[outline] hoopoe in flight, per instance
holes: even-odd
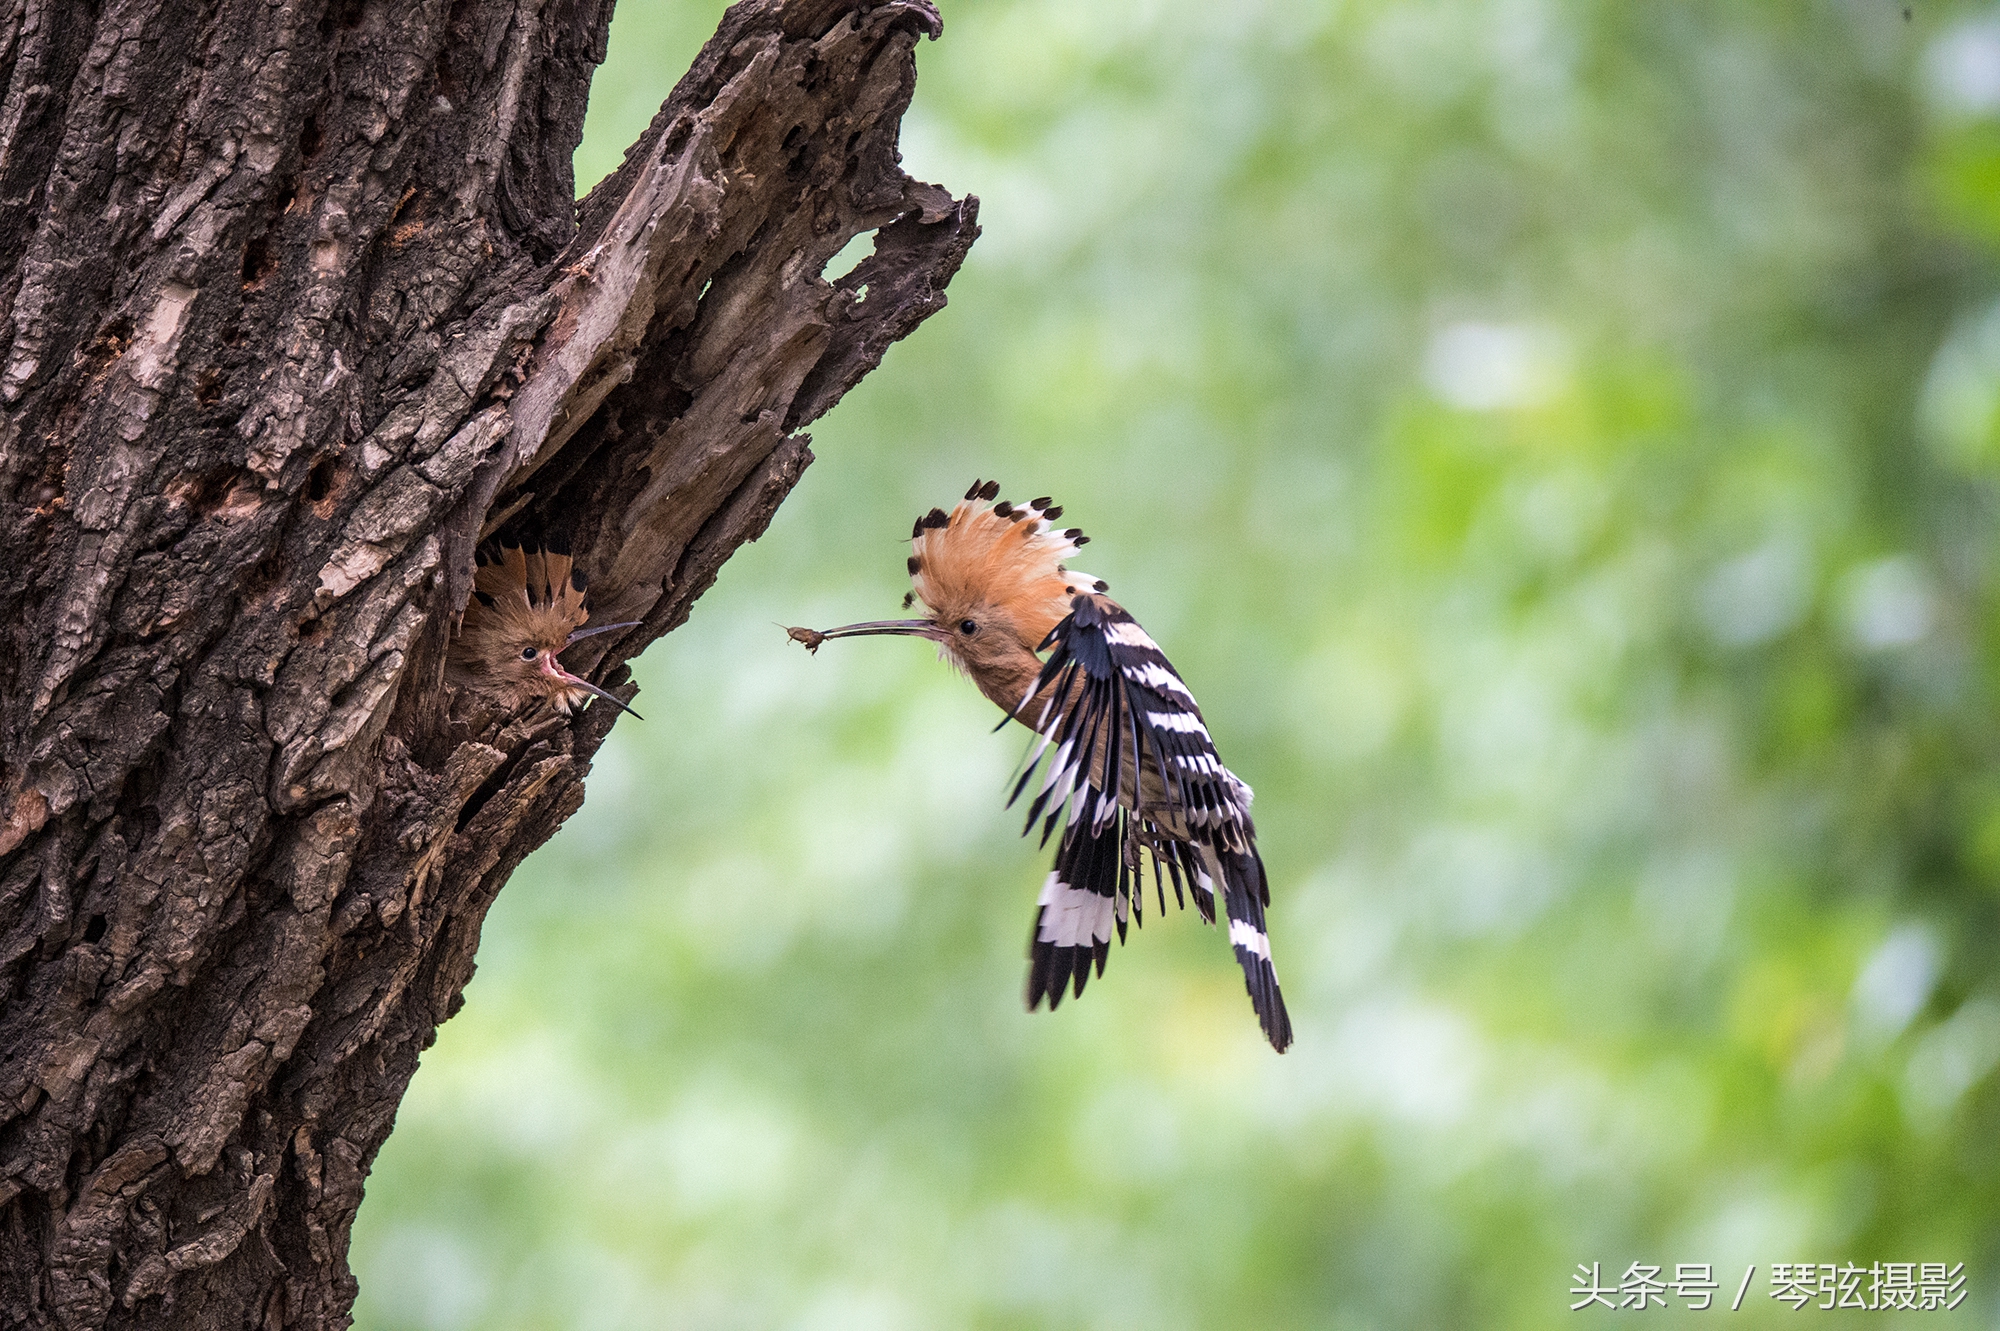
[[[1058,1007],[1068,987],[1080,997],[1093,967],[1101,977],[1114,928],[1122,943],[1128,919],[1140,923],[1143,901],[1140,850],[1150,851],[1160,909],[1165,911],[1162,865],[1181,905],[1184,882],[1205,920],[1215,923],[1215,891],[1220,887],[1233,947],[1264,1035],[1282,1053],[1293,1036],[1273,965],[1265,924],[1268,887],[1250,815],[1251,789],[1221,764],[1195,700],[1161,650],[1129,614],[1105,594],[1107,583],[1067,568],[1064,561],[1088,540],[1078,529],[1053,527],[1063,510],[1044,496],[1021,508],[997,500],[998,482],[976,482],[949,514],[936,508],[916,521],[908,566],[914,585],[904,607],[921,598],[928,618],[860,623],[824,631],[790,630],[812,650],[827,638],[896,633],[930,639],[998,708],[1040,735],[1008,802],[1019,800],[1051,746],[1055,752],[1029,805],[1026,833],[1040,820],[1044,845],[1060,817],[1065,824],[1031,931],[1027,1005]]]
[[[615,629],[636,626],[637,621],[587,629],[586,579],[565,550],[528,548],[502,541],[496,547],[477,550],[474,584],[459,633],[447,654],[447,674],[454,682],[497,697],[511,709],[542,699],[566,715],[594,694],[637,718],[638,714],[613,695],[571,673],[560,664],[557,653],[578,640]]]

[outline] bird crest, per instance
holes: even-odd
[[[502,544],[477,551],[473,603],[468,607],[462,639],[473,643],[486,636],[561,643],[588,620],[584,581],[573,567],[571,555],[544,549]]]
[[[936,507],[917,520],[912,532],[913,551],[907,562],[917,598],[933,611],[981,599],[999,609],[1031,646],[1046,636],[1070,611],[1071,597],[1080,592],[1105,591],[1108,584],[1088,574],[1069,570],[1064,562],[1089,540],[1079,529],[1054,526],[1064,510],[1045,496],[1018,507],[998,498],[998,481],[975,482],[949,514]]]

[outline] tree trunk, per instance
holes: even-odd
[[[611,0],[0,0],[0,1013],[0,1326],[340,1326],[356,1292],[344,1258],[364,1178],[422,1050],[461,1001],[485,911],[515,865],[575,810],[613,709],[505,714],[442,683],[444,651],[468,592],[474,543],[504,526],[567,534],[602,618],[642,621],[565,657],[571,667],[629,697],[623,661],[682,622],[731,551],[758,535],[811,458],[801,427],[822,413],[932,311],[976,234],[975,204],[903,176],[895,146],[919,37],[939,29],[926,0],[751,0],[734,8],[621,168],[577,206],[569,167]],[[853,236],[875,230],[874,256],[830,286],[820,270]],[[647,724],[672,727],[673,699]]]

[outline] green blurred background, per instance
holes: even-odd
[[[369,1185],[353,1244],[365,1331],[411,1328],[1416,1328],[1619,1325],[1637,1313],[1569,1312],[1578,1267],[1709,1262],[1726,1306],[1748,1262],[1760,1264],[1735,1326],[1801,1316],[1771,1297],[1769,1263],[1965,1262],[1967,1298],[1954,1314],[1803,1313],[1878,1326],[2000,1321],[2000,565],[2000,9],[1918,0],[1835,1],[948,0],[903,135],[911,173],[981,197],[984,235],[937,315],[814,429],[817,461],[766,535],[637,667],[647,723],[617,726],[571,824],[521,870],[492,911],[467,1005],[427,1055]],[[1225,942],[1185,914],[1148,922],[1083,999],[1053,1015],[1020,1010],[1024,943],[1046,861],[1001,802],[1023,742],[922,643],[863,639],[806,656],[779,630],[897,614],[909,521],[979,477],[1059,499],[1095,540],[1085,564],[1154,632],[1202,701],[1225,760],[1256,788],[1277,958],[1299,1034],[1282,1059],[1264,1047]],[[578,181],[608,172],[713,28],[720,4],[624,1],[593,97]],[[1650,1309],[1649,1322],[1732,1317]]]

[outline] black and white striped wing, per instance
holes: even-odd
[[[1124,609],[1102,595],[1080,594],[1043,646],[1050,654],[1028,700],[1016,714],[1043,736],[1009,801],[1018,800],[1041,768],[1043,777],[1029,806],[1026,832],[1040,820],[1044,844],[1060,819],[1065,824],[1052,870],[1043,887],[1030,943],[1029,1006],[1060,1004],[1066,987],[1080,995],[1093,968],[1101,975],[1114,929],[1122,942],[1127,918],[1140,921],[1139,848],[1151,850],[1160,909],[1166,909],[1162,865],[1180,904],[1184,885],[1206,920],[1215,920],[1215,892],[1220,885],[1234,949],[1260,1022],[1274,1048],[1285,1049],[1292,1033],[1271,961],[1264,917],[1268,891],[1249,813],[1251,790],[1221,764],[1196,702],[1162,651]]]

